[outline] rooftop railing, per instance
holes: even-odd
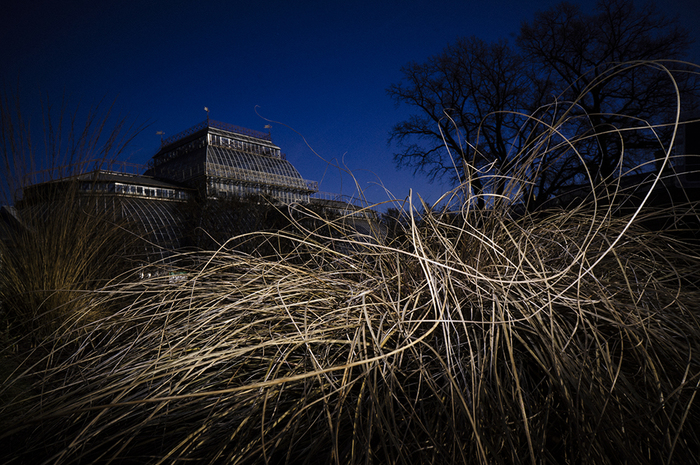
[[[265,140],[272,141],[271,134],[260,131],[249,129],[223,122],[212,120],[206,120],[192,127],[178,133],[172,136],[162,140],[161,146],[163,147],[171,144],[179,140],[202,130],[208,127],[222,130],[238,134]]]
[[[353,205],[355,207],[360,208],[364,208],[368,206],[368,201],[354,197],[334,193],[324,192],[316,192],[312,194],[311,193],[310,198],[314,199],[325,200]]]
[[[54,181],[95,171],[106,171],[114,173],[130,175],[141,175],[146,171],[147,167],[146,165],[122,161],[111,161],[105,160],[93,159],[70,165],[54,167],[26,174],[24,180],[24,185],[32,185],[47,182]]]
[[[312,191],[316,193],[318,192],[318,182],[316,181],[309,180],[305,180],[306,185],[307,189]]]

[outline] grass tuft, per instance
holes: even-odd
[[[175,284],[167,276],[136,282],[115,282],[92,294],[84,308],[116,308],[112,314],[92,321],[77,320],[60,328],[42,344],[45,356],[32,367],[24,365],[2,385],[8,391],[19,383],[30,383],[35,389],[3,406],[5,451],[5,458],[70,463],[114,460],[139,462],[324,463],[570,463],[691,463],[697,451],[699,410],[694,398],[700,381],[698,306],[698,255],[670,235],[635,226],[622,217],[596,216],[581,208],[528,215],[515,219],[496,211],[482,214],[480,229],[437,213],[409,226],[401,247],[363,243],[364,252],[338,254],[317,237],[297,237],[297,253],[315,258],[294,264],[293,257],[259,258],[226,249],[188,255],[187,263],[197,263]]]

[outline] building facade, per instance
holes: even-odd
[[[120,170],[111,163],[89,161],[80,166],[47,175],[51,180],[32,178],[33,182],[22,190],[22,199],[16,202],[16,217],[28,224],[49,216],[67,199],[70,204],[102,214],[106,213],[117,222],[128,223],[140,237],[144,237],[142,254],[151,262],[167,258],[175,250],[191,247],[197,248],[210,247],[261,229],[273,229],[280,226],[280,206],[295,203],[311,206],[319,217],[341,218],[343,226],[359,236],[374,236],[379,222],[376,212],[355,199],[318,192],[318,182],[305,180],[272,140],[270,134],[210,120],[206,120],[163,141],[146,169],[127,171],[125,162]],[[65,171],[76,173],[66,177]]]
[[[304,180],[296,169],[281,152],[280,147],[273,144],[269,134],[214,121],[208,120],[163,141],[161,148],[153,157],[145,174],[159,180],[173,182],[196,190],[200,197],[208,199],[223,199],[236,197],[261,196],[287,204],[295,202],[308,203],[311,195],[319,191],[317,182]]]

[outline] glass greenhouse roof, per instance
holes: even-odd
[[[150,255],[162,256],[167,250],[178,249],[181,240],[183,219],[177,214],[175,205],[169,202],[163,202],[155,200],[128,198],[121,198],[122,214],[128,218],[134,219],[141,230],[151,242],[148,251]]]
[[[270,185],[276,185],[292,189],[308,190],[306,182],[290,162],[285,159],[279,157],[253,154],[238,150],[216,146],[209,146],[207,150],[207,175],[225,178],[245,182]]]

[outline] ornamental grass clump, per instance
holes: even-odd
[[[116,276],[130,269],[136,260],[135,245],[139,239],[129,221],[115,217],[112,211],[105,211],[97,197],[81,194],[78,180],[63,183],[60,193],[30,204],[26,202],[17,213],[18,225],[1,244],[3,278],[0,287],[3,315],[14,344],[34,346],[62,325],[75,318],[99,319],[105,310],[89,304],[94,298],[93,294]]]
[[[137,260],[134,247],[139,238],[131,221],[118,215],[119,206],[108,209],[104,199],[92,194],[98,177],[86,175],[86,171],[98,169],[119,157],[139,129],[122,120],[112,125],[111,110],[103,111],[98,107],[91,109],[83,120],[75,113],[69,114],[64,107],[56,110],[47,102],[43,110],[44,123],[41,140],[31,133],[29,121],[23,113],[19,102],[3,94],[0,98],[0,162],[3,166],[3,174],[0,178],[5,217],[0,223],[0,270],[0,320],[3,326],[3,342],[17,352],[19,346],[32,347],[72,319],[100,319],[104,310],[88,304],[93,300],[92,292],[102,287],[116,276],[132,267]]]
[[[76,314],[94,314],[96,318],[70,318],[46,329],[34,348],[3,368],[0,411],[0,457],[4,463],[337,463],[559,464],[564,463],[626,464],[695,463],[700,455],[700,412],[697,395],[700,384],[700,256],[697,252],[697,201],[687,196],[684,201],[652,206],[657,186],[666,188],[669,148],[658,172],[639,167],[648,185],[629,191],[621,165],[618,178],[592,179],[557,200],[533,210],[528,188],[536,177],[529,159],[570,160],[592,144],[595,134],[570,135],[581,115],[555,109],[527,142],[512,176],[494,176],[493,191],[473,189],[468,178],[438,206],[414,205],[412,195],[393,216],[394,222],[363,237],[348,217],[333,218],[294,204],[283,214],[292,226],[227,238],[211,235],[215,249],[183,252],[148,268],[168,270],[137,280],[138,268],[116,275],[81,300]]]
[[[86,306],[117,308],[99,320],[64,325],[43,343],[48,356],[33,366],[22,365],[3,384],[3,390],[30,380],[35,390],[14,397],[3,406],[3,459],[8,462],[89,463],[113,461],[123,463],[683,463],[696,461],[700,418],[696,397],[700,376],[698,255],[672,235],[642,228],[628,218],[582,207],[514,216],[504,209],[478,213],[410,215],[404,242],[388,247],[375,239],[362,241],[361,250],[343,254],[312,233],[284,237],[298,244],[289,256],[258,258],[222,247],[215,251],[188,255],[189,267],[177,282],[166,276],[105,286]]]

